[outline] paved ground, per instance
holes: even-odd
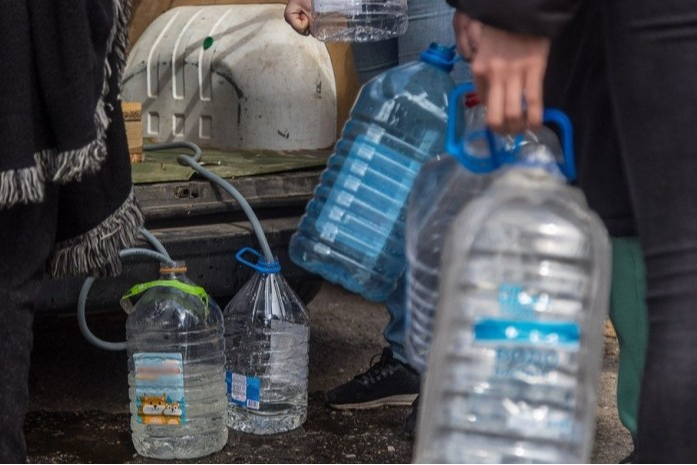
[[[285,462],[318,463],[407,463],[411,461],[412,442],[401,433],[402,423],[410,411],[404,407],[360,412],[335,412],[323,406],[323,392],[367,368],[372,356],[379,353],[382,347],[381,330],[387,315],[381,305],[367,302],[334,286],[326,285],[310,307],[312,322],[311,340],[310,401],[308,421],[300,430],[283,435],[267,437],[233,434],[223,451],[199,461],[203,463],[281,463]],[[125,353],[107,353],[94,348],[82,339],[74,316],[43,315],[37,318],[35,347],[31,377],[31,404],[26,426],[30,463],[147,463],[144,459],[136,455],[130,441]],[[593,463],[616,463],[628,454],[631,448],[629,436],[618,422],[614,395],[617,354],[616,342],[608,337],[598,412],[597,438],[593,456]],[[123,340],[125,314],[90,315],[89,321],[95,332],[105,339]]]

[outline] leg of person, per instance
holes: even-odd
[[[359,83],[362,85],[374,77],[398,65],[398,47],[397,42],[397,38],[384,41],[363,43],[352,43],[351,48]]]
[[[400,64],[418,60],[420,53],[427,49],[431,43],[435,42],[445,45],[455,44],[455,40],[452,23],[452,18],[455,10],[444,1],[438,0],[409,0],[408,7],[409,24],[406,33],[398,39],[398,55]],[[472,79],[469,63],[457,62],[451,76],[457,82],[466,82]]]
[[[638,239],[634,237],[612,238],[613,263],[610,317],[617,334],[620,348],[617,384],[617,402],[620,421],[629,431],[634,439],[637,435],[639,396],[644,366],[646,348],[648,337],[648,319],[645,300],[646,286],[644,263]]]
[[[576,17],[553,43],[545,86],[545,102],[547,106],[560,107],[570,115],[574,126],[579,188],[583,189],[590,207],[600,215],[613,239],[613,261],[610,317],[617,331],[620,347],[617,393],[618,412],[621,422],[636,439],[638,400],[645,352],[647,333],[645,294],[645,280],[643,260],[636,236],[634,213],[627,185],[614,118],[614,109],[610,102],[605,51],[602,33],[602,10],[599,1],[583,1]]]
[[[327,401],[331,407],[341,409],[368,409],[386,406],[408,406],[412,404],[418,395],[420,384],[420,378],[417,372],[404,362],[404,277],[397,289],[387,300],[386,306],[390,314],[390,320],[384,331],[384,336],[390,347],[384,349],[378,362],[371,365],[365,373],[360,374],[350,381],[332,390],[327,393]]]
[[[384,349],[377,364],[372,361],[367,371],[358,375],[348,382],[327,392],[327,402],[331,407],[341,409],[363,409],[376,408],[387,405],[410,405],[416,398],[420,385],[419,374],[405,363],[403,342],[404,336],[404,313],[403,284],[398,291],[389,298],[386,304],[390,319],[383,333],[390,348]],[[364,84],[374,77],[398,65],[398,41],[402,38],[370,43],[352,43],[352,51],[359,82]],[[395,295],[399,296],[395,301]]]
[[[697,140],[694,136],[694,126],[697,119],[697,87],[693,86],[697,65],[697,13],[693,3],[680,0],[597,0],[602,2],[608,72],[616,123],[621,142],[623,159],[646,265],[649,336],[640,402],[636,457],[640,463],[693,463],[697,455],[697,441],[693,438],[697,427],[697,349],[697,188]]]
[[[383,336],[388,343],[394,358],[403,363],[407,364],[406,350],[404,345],[406,336],[405,331],[406,305],[405,284],[406,276],[402,276],[396,289],[385,302],[390,318],[383,332]]]
[[[22,205],[0,211],[0,295],[0,317],[2,321],[0,325],[0,407],[0,463],[21,463],[25,461],[26,450],[23,426],[28,404],[28,380],[32,342],[33,300],[46,268],[46,262],[54,243],[57,205],[47,185],[47,199],[44,203],[26,206]]]

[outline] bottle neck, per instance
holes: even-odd
[[[173,264],[168,264],[162,263],[160,269],[160,279],[165,280],[171,280],[188,281],[186,276],[187,268],[185,262],[181,261],[178,261]]]

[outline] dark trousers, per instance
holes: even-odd
[[[28,380],[32,342],[32,326],[35,296],[40,290],[38,286],[45,272],[46,262],[54,243],[56,226],[57,196],[49,194],[44,204],[29,206],[19,206],[6,210],[0,210],[0,463],[24,463],[26,450],[23,428],[28,402]]]
[[[546,105],[560,107],[569,113],[575,126],[580,185],[593,208],[602,216],[613,236],[639,235],[646,265],[649,339],[641,393],[636,457],[643,463],[694,463],[697,459],[697,258],[697,4],[688,0],[583,0],[577,17],[553,44],[546,83]]]

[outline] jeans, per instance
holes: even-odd
[[[697,11],[693,2],[678,0],[588,0],[581,2],[577,16],[554,41],[550,55],[544,103],[566,110],[575,126],[579,181],[592,208],[599,212],[614,237],[638,234],[646,266],[646,299],[648,311],[648,343],[641,387],[636,455],[638,463],[693,463],[697,457],[697,444],[694,433],[697,429],[697,237],[697,141],[694,133],[697,116],[697,88],[694,83],[697,66]]]
[[[452,17],[455,10],[447,5],[444,0],[409,0],[408,5],[409,26],[405,34],[397,38],[379,42],[352,44],[352,51],[359,82],[363,84],[382,72],[398,65],[419,59],[419,54],[428,48],[431,42],[438,42],[447,45],[454,44],[454,34],[452,24]],[[387,299],[386,304],[390,319],[383,333],[396,359],[405,362],[406,358],[404,345],[405,333],[405,314],[406,310],[404,278],[402,278],[398,287],[392,295]],[[469,65],[463,62],[457,62],[452,73],[453,78],[457,83],[471,80]]]
[[[409,24],[405,34],[397,38],[379,42],[352,44],[352,51],[359,82],[363,84],[377,75],[395,66],[419,59],[420,53],[428,48],[433,41],[446,45],[451,45],[455,43],[452,21],[454,10],[443,0],[408,0],[408,7]],[[469,65],[459,61],[451,74],[456,82],[463,82],[471,79]]]

